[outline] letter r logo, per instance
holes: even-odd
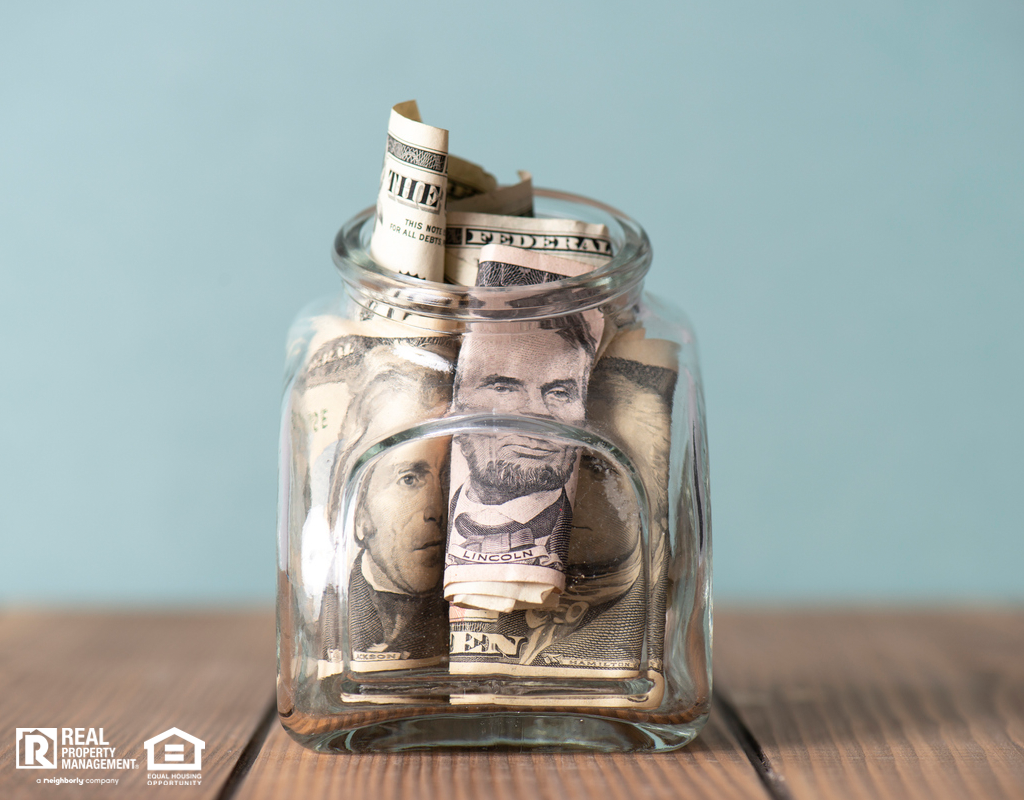
[[[17,755],[16,768],[21,769],[55,769],[57,753],[57,728],[16,728],[16,751]]]

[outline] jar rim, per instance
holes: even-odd
[[[375,207],[366,208],[343,225],[335,238],[332,256],[343,281],[358,303],[369,305],[382,304],[388,308],[420,316],[458,320],[485,319],[526,320],[582,311],[603,305],[638,288],[651,265],[651,247],[646,232],[636,221],[609,205],[582,196],[550,189],[535,188],[534,193],[538,217],[572,219],[606,224],[613,244],[613,257],[606,263],[584,274],[534,286],[480,287],[439,283],[389,271],[373,261],[369,254],[369,239],[372,232]],[[514,296],[514,309],[510,308],[509,300]]]

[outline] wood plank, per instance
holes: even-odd
[[[274,620],[272,611],[219,613],[66,613],[17,611],[0,616],[0,717],[6,722],[0,734],[0,797],[149,798],[215,798],[273,696],[275,679]],[[116,749],[115,758],[135,758],[138,769],[36,770],[15,769],[15,728],[33,726],[64,728],[103,728],[105,740]],[[147,786],[147,764],[142,742],[175,726],[205,741],[200,786]],[[50,777],[118,778],[116,786],[37,784],[35,780]]]
[[[512,800],[525,797],[534,800],[620,800],[656,800],[685,797],[692,799],[767,798],[757,775],[731,735],[714,715],[700,736],[687,747],[674,753],[616,755],[596,754],[421,752],[381,755],[319,754],[298,745],[276,721],[265,745],[236,796],[237,800],[271,800],[289,795],[310,800],[342,797],[348,800],[405,800],[437,797],[453,800]]]
[[[717,612],[715,620],[715,676],[728,687],[734,706],[794,798],[847,798],[940,800],[944,798],[1024,798],[1024,610],[932,612]]]

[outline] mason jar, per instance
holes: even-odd
[[[554,748],[605,751],[665,751],[683,746],[701,730],[711,702],[711,532],[704,402],[693,329],[679,309],[642,291],[652,252],[639,224],[602,203],[560,192],[536,190],[536,216],[605,224],[611,260],[585,274],[527,286],[460,286],[429,282],[384,270],[368,257],[374,210],[364,211],[340,229],[333,255],[341,276],[341,293],[305,308],[290,331],[281,429],[278,564],[278,708],[283,725],[296,740],[316,750],[365,752],[435,748]],[[597,335],[580,335],[580,320],[598,320]]]

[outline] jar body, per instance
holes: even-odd
[[[323,751],[390,751],[436,747],[578,748],[604,751],[676,749],[694,737],[707,719],[711,696],[711,549],[704,403],[693,333],[682,313],[642,295],[641,280],[650,258],[640,227],[594,202],[541,192],[538,212],[608,222],[620,259],[593,279],[545,289],[526,299],[381,275],[365,256],[370,216],[359,216],[339,234],[336,257],[345,284],[342,295],[307,308],[292,327],[282,417],[278,560],[278,704],[283,725],[296,740]],[[556,498],[533,518],[557,507],[564,538],[560,582],[542,603],[498,612],[448,604],[441,589],[451,570],[452,525],[484,473],[495,484],[512,479],[502,467],[504,451],[523,461],[560,460],[565,470],[547,469],[544,488],[528,496]],[[457,401],[470,348],[484,348],[497,398],[526,388],[502,385],[503,361],[532,346],[533,366],[520,382],[557,397],[559,358],[529,344],[585,313],[601,315],[604,327],[589,361],[585,414],[571,420],[524,403],[468,408]],[[462,554],[514,571],[530,546],[515,543],[529,525],[524,511],[518,527]]]

